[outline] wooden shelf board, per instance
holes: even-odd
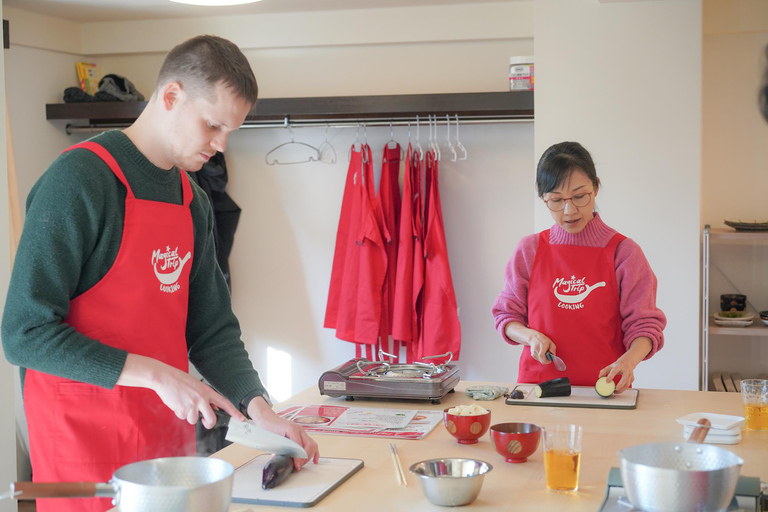
[[[737,231],[729,228],[710,228],[709,233],[711,243],[723,243],[746,244],[756,243],[761,245],[768,244],[768,232]]]
[[[756,316],[753,322],[753,324],[747,327],[725,327],[717,325],[711,316],[709,320],[709,335],[749,336],[768,337],[768,327]]]
[[[432,115],[442,116],[458,114],[462,118],[491,118],[495,117],[533,119],[533,91],[518,91],[512,92],[461,93],[437,94],[324,97],[292,98],[267,98],[259,100],[246,118],[246,124],[267,121],[281,121],[287,116],[292,119],[310,120],[315,119],[392,119]],[[91,124],[103,124],[133,122],[146,106],[146,102],[93,102],[89,103],[46,104],[46,119],[88,119]]]

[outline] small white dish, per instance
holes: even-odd
[[[745,421],[744,417],[702,412],[695,412],[676,419],[677,423],[686,426],[696,426],[698,421],[703,418],[705,418],[709,420],[711,424],[711,429],[720,430],[727,430],[739,428],[739,429],[743,426]]]
[[[761,321],[766,325],[768,325],[768,319],[765,319],[761,318]]]
[[[717,317],[713,317],[714,324],[725,327],[747,327],[753,324],[753,319],[746,320],[728,319],[720,319]]]
[[[733,312],[738,314],[738,316],[732,316],[724,315],[718,312],[714,314],[714,318],[725,321],[745,321],[754,319],[755,315],[753,313],[745,312]]]
[[[729,445],[738,444],[742,439],[741,430],[737,429],[734,435],[727,434],[729,435],[720,434],[721,431],[717,430],[710,430],[707,434],[703,442],[706,444],[720,444]],[[684,426],[683,432],[683,436],[686,441],[688,441],[694,428],[693,426]]]

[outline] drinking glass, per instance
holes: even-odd
[[[578,488],[578,484],[580,467],[582,430],[580,425],[563,425],[546,426],[542,429],[543,435],[544,461],[547,490],[560,492],[575,492]]]
[[[768,430],[768,380],[762,379],[749,379],[742,380],[740,384],[742,393],[746,430],[764,431]]]

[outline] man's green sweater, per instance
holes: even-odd
[[[113,264],[120,248],[124,222],[126,189],[104,162],[88,149],[77,149],[61,154],[34,186],[27,199],[27,214],[11,278],[2,324],[2,340],[6,359],[22,368],[22,386],[26,368],[111,389],[115,386],[123,368],[127,353],[81,334],[65,322],[71,300],[87,291],[102,279]],[[194,255],[190,277],[186,335],[189,358],[200,373],[223,395],[238,407],[246,396],[264,389],[241,340],[239,324],[232,310],[229,291],[215,258],[212,209],[203,191],[192,181],[193,197],[190,207],[194,229]],[[163,170],[153,165],[121,131],[108,131],[91,139],[106,148],[117,161],[137,198],[176,204],[182,204],[182,187],[178,170]]]

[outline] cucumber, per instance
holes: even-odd
[[[607,381],[606,377],[602,377],[597,380],[595,386],[595,390],[600,397],[604,398],[608,398],[614,393],[615,389],[615,381]]]
[[[566,377],[562,377],[546,381],[541,383],[534,388],[535,396],[539,398],[569,396],[571,395],[571,385],[569,379]]]

